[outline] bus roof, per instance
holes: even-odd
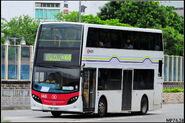
[[[77,22],[43,22],[40,24],[76,24],[86,26],[98,28],[113,29],[123,30],[134,31],[149,32],[158,33],[162,33],[162,30],[158,29],[154,29],[144,28],[128,27],[118,26],[105,25],[97,24],[81,23]]]

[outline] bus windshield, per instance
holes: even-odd
[[[80,77],[79,68],[64,68],[54,67],[50,68],[46,67],[36,67],[34,68],[33,83],[33,89],[40,92],[57,93],[65,93],[78,91],[79,87],[79,82]]]
[[[57,93],[69,93],[74,91],[78,91],[79,87],[80,75],[80,50],[82,38],[82,25],[72,24],[42,24],[40,27],[39,33],[38,34],[38,38],[36,46],[35,57],[33,71],[33,80],[32,78],[33,84],[32,89],[33,89],[40,92]]]

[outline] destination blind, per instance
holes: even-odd
[[[44,61],[58,61],[71,62],[72,58],[72,54],[63,54],[59,53],[61,54],[57,53],[58,54],[54,53],[45,53],[44,56]]]

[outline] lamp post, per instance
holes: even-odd
[[[16,45],[16,41],[17,39],[21,39],[20,45],[21,44],[22,45],[26,45],[26,43],[24,39],[24,37],[19,38],[13,37],[6,37],[5,43],[6,45],[10,45],[10,43],[9,39],[12,39],[14,41],[14,45]]]
[[[79,0],[79,22],[81,22],[81,1]]]
[[[79,0],[79,22],[81,22],[81,14],[82,12],[85,13],[85,9],[88,7],[84,5],[81,5],[81,1]]]
[[[14,43],[14,47],[16,45],[16,41],[17,39],[21,39],[20,45],[21,44],[22,45],[26,45],[26,43],[24,39],[24,37],[19,38],[13,37],[6,37],[5,43],[6,45],[10,45],[10,43],[9,39],[12,39]],[[16,76],[16,54],[17,56],[16,52],[16,48],[15,51],[15,78]]]

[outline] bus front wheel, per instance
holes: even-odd
[[[58,117],[62,114],[61,113],[60,111],[51,111],[51,113],[53,116],[54,117]]]
[[[141,101],[141,107],[140,114],[146,114],[148,110],[148,101],[146,97],[144,96]]]
[[[107,107],[106,102],[104,98],[101,98],[98,105],[98,114],[101,118],[102,117],[106,115]]]

